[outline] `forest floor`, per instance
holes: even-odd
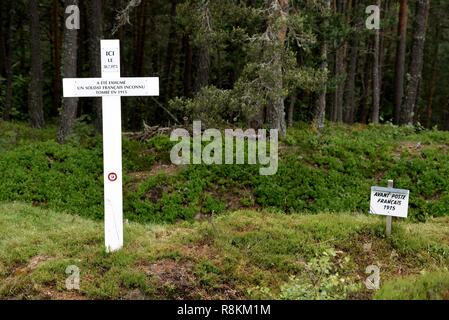
[[[125,228],[125,245],[122,251],[108,255],[104,253],[102,223],[79,217],[19,203],[0,204],[0,296],[4,299],[251,299],[269,298],[274,299],[449,299],[449,218],[435,218],[421,224],[395,220],[391,238],[384,238],[384,221],[379,217],[349,214],[286,215],[265,212],[241,211],[224,214],[209,221],[179,223],[172,225],[144,225],[137,223],[128,223]],[[381,290],[368,290],[363,282],[370,275],[364,272],[370,264],[380,267]],[[73,264],[80,270],[80,291],[67,290],[65,269]]]
[[[0,122],[0,286],[0,298],[11,299],[285,299],[449,299],[449,141],[449,132],[411,127],[330,125],[320,134],[303,123],[289,130],[287,138],[281,142],[279,169],[275,176],[259,176],[257,166],[196,166],[176,167],[170,164],[169,152],[174,143],[162,135],[143,142],[124,139],[125,243],[123,250],[109,255],[104,252],[103,237],[102,138],[93,134],[91,127],[78,123],[75,133],[65,146],[55,143],[56,128],[51,126],[43,130],[32,130],[25,124]],[[392,237],[384,237],[385,218],[367,215],[370,186],[383,185],[392,178],[398,188],[410,189],[409,219],[394,219]],[[80,270],[80,290],[66,290],[66,268],[74,265]],[[364,282],[371,274],[366,271],[372,265],[380,268],[380,290],[368,290]]]

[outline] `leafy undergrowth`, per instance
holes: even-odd
[[[174,223],[180,220],[192,221],[196,217],[203,217],[241,209],[274,209],[285,213],[368,212],[370,186],[375,185],[385,186],[388,179],[393,179],[397,188],[411,189],[409,217],[414,220],[425,221],[428,217],[448,215],[449,211],[449,151],[449,133],[433,130],[420,131],[413,127],[397,127],[390,125],[368,126],[358,125],[350,126],[329,124],[320,134],[314,131],[308,126],[300,124],[290,130],[287,137],[280,145],[280,160],[278,172],[273,176],[259,176],[258,166],[242,165],[195,165],[179,167],[170,164],[169,153],[174,144],[165,136],[158,136],[146,142],[131,141],[124,138],[123,145],[125,181],[125,217],[131,221],[155,223],[167,222]],[[68,144],[61,146],[54,141],[55,129],[51,127],[42,131],[29,129],[25,124],[11,124],[0,121],[0,201],[20,201],[101,220],[103,211],[102,154],[101,137],[95,135],[90,127],[80,124]]]
[[[447,298],[447,268],[449,260],[449,218],[430,218],[427,224],[394,221],[392,238],[383,237],[383,219],[367,215],[331,214],[303,215],[248,211],[227,213],[202,222],[185,222],[169,225],[144,225],[132,222],[125,225],[125,247],[120,251],[109,255],[104,252],[102,223],[88,219],[18,203],[0,204],[0,298],[53,299],[237,299],[243,298],[260,299],[371,299],[375,292],[365,288],[364,282],[368,275],[364,272],[369,264],[380,267],[381,287],[375,298],[421,298],[432,297]],[[80,291],[66,291],[66,268],[73,265],[80,270]],[[410,293],[418,288],[420,293]]]

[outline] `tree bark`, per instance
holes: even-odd
[[[399,125],[400,121],[401,109],[404,92],[405,61],[406,50],[407,34],[408,10],[408,0],[401,0],[400,5],[398,28],[398,35],[396,55],[395,66],[395,81],[394,108],[394,123]]]
[[[190,43],[190,39],[189,35],[184,35],[182,40],[183,44],[183,51],[185,55],[184,70],[183,82],[184,90],[184,96],[189,97],[191,97],[192,93],[192,65],[193,59],[192,48]]]
[[[268,50],[266,59],[268,62],[273,73],[273,77],[272,88],[268,89],[270,90],[267,112],[267,122],[272,129],[278,129],[280,137],[285,137],[286,133],[286,126],[285,113],[284,98],[282,94],[283,88],[282,54],[284,49],[287,32],[287,20],[289,3],[288,0],[271,0],[269,3],[270,13],[270,17],[267,30],[268,44],[272,50]]]
[[[345,100],[344,98],[346,108],[344,121],[347,123],[352,124],[354,121],[354,117],[356,105],[355,102],[355,82],[357,70],[357,66],[359,49],[359,42],[356,38],[352,43],[350,54],[350,61],[347,82],[346,81]]]
[[[198,92],[202,88],[208,86],[209,82],[210,62],[209,43],[203,39],[203,43],[199,46],[197,54],[197,68],[195,84],[195,91]],[[210,14],[209,9],[208,2],[204,2],[200,13],[202,17],[202,28],[204,33],[210,31]]]
[[[57,115],[61,106],[62,85],[61,70],[61,57],[62,35],[61,29],[60,8],[61,10],[59,0],[53,0],[51,8],[51,28],[50,32],[51,44],[51,50],[52,54],[51,57],[53,66],[52,91],[52,101],[53,107],[52,114]]]
[[[89,49],[90,77],[101,77],[101,61],[100,42],[103,36],[103,15],[102,0],[90,0],[90,7],[91,19],[89,19],[90,28],[89,39]],[[93,107],[96,115],[95,122],[95,126],[97,133],[102,133],[102,98],[93,98]]]
[[[364,22],[362,18],[355,18],[354,22],[351,24],[354,29],[354,33],[352,36],[352,40],[350,40],[350,56],[348,72],[347,80],[345,86],[345,90],[344,103],[345,107],[344,118],[345,123],[352,124],[354,120],[356,105],[355,91],[356,87],[356,83],[357,69],[359,58],[359,49],[360,41],[358,33],[363,23]],[[353,1],[353,9],[352,13],[356,15],[356,10],[358,5],[358,1]]]
[[[77,74],[77,70],[78,32],[76,29],[69,29],[65,28],[64,35],[62,69],[62,78],[75,78]],[[58,143],[64,143],[72,131],[76,118],[78,106],[78,98],[64,98],[62,102],[62,110],[59,130],[57,136]],[[79,0],[65,0],[65,5],[66,7],[73,4],[77,5]]]
[[[326,108],[326,103],[327,85],[328,84],[324,83],[321,89],[315,102],[315,108],[313,118],[313,125],[316,129],[320,129],[324,127]],[[323,35],[323,37],[321,40],[320,53],[320,57],[321,61],[320,66],[320,70],[325,73],[329,72],[328,71],[328,45],[326,40]],[[331,7],[331,0],[326,0],[326,9],[329,11]],[[327,19],[322,24],[326,30],[328,23]]]
[[[196,85],[196,89],[197,93],[201,88],[208,86],[209,82],[210,63],[209,50],[207,46],[208,45],[205,45],[200,47],[198,51],[197,64],[197,70]]]
[[[376,30],[375,35],[374,41],[373,60],[373,103],[371,119],[372,123],[377,124],[379,123],[380,105],[380,46],[380,30]],[[380,0],[378,0],[377,4],[380,9]]]
[[[340,43],[337,44],[335,56],[335,75],[337,79],[337,83],[334,95],[333,107],[331,115],[331,120],[335,122],[343,122],[343,98],[345,89],[346,75],[346,65],[347,49],[348,45],[346,39],[342,39]],[[345,16],[346,7],[350,4],[343,0],[337,0],[335,4],[335,11],[340,14]]]
[[[7,16],[5,17],[6,23],[5,30],[2,34],[4,35],[3,44],[3,48],[2,48],[4,60],[4,72],[6,79],[6,86],[5,107],[3,113],[3,118],[6,122],[11,120],[11,115],[13,96],[13,83],[12,60],[12,27],[13,29],[12,17],[14,17],[14,9],[10,1],[7,1],[5,10]],[[0,23],[4,23],[2,20]]]
[[[293,127],[294,109],[297,99],[297,93],[295,92],[293,92],[290,98],[290,101],[288,111],[287,121],[288,127]]]
[[[166,54],[166,58],[164,72],[164,101],[167,103],[170,98],[172,94],[171,90],[172,84],[173,74],[173,70],[175,65],[174,61],[175,53],[176,41],[177,43],[176,22],[177,0],[171,0],[170,21],[169,32],[169,36]]]
[[[372,94],[371,95],[372,85],[372,61],[369,57],[365,57],[365,59],[362,76],[362,89],[363,93],[362,96],[360,110],[361,108],[360,119],[360,123],[367,123],[369,113],[370,109]],[[372,39],[369,39],[367,45],[367,51],[369,52],[373,47],[372,43]]]
[[[326,104],[327,84],[325,83],[322,88],[318,95],[315,108],[314,117],[313,123],[315,128],[320,129],[324,127]],[[327,54],[327,42],[323,38],[320,50],[321,55],[321,59],[320,70],[326,73],[328,69]],[[330,1],[327,2],[330,3]]]
[[[147,6],[147,1],[143,0],[140,6],[136,11],[136,28],[134,32],[135,33],[134,46],[134,74],[139,77],[144,75],[144,59],[145,53],[146,27],[146,19],[145,15]]]
[[[347,50],[347,43],[345,40],[337,49],[336,53],[335,64],[335,74],[337,78],[339,78],[334,95],[334,108],[333,121],[338,122],[342,122],[343,116],[343,100],[345,81],[346,73],[346,69],[345,65]]]
[[[432,121],[433,106],[433,102],[436,89],[436,86],[438,78],[438,71],[437,66],[439,62],[438,56],[440,45],[440,26],[436,26],[436,33],[434,46],[432,54],[433,59],[431,67],[431,77],[428,92],[428,96],[426,110],[426,127],[430,129]]]
[[[31,55],[31,77],[29,87],[28,111],[29,113],[31,126],[35,128],[42,128],[45,124],[43,106],[43,75],[42,66],[41,49],[40,30],[39,7],[38,0],[29,0],[30,24],[30,33]]]
[[[422,76],[423,60],[423,56],[426,34],[427,18],[430,4],[430,0],[417,0],[417,6],[415,22],[415,26],[411,57],[409,77],[409,81],[407,85],[406,94],[401,116],[402,124],[412,124],[416,110],[416,102],[419,95],[419,84]]]
[[[5,6],[2,11],[1,9],[0,12],[0,61],[2,62],[0,65],[0,74],[1,76],[5,76],[6,72],[5,71],[5,63],[4,63],[6,56],[6,41],[8,29],[9,29],[7,19],[6,19],[9,14],[8,10],[10,9],[6,8],[6,3]],[[5,15],[7,16],[5,18],[4,16],[4,12],[7,11]]]

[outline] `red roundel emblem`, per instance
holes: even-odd
[[[117,180],[117,174],[113,172],[111,173],[109,173],[108,178],[109,181],[113,182]]]

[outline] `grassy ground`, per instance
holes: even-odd
[[[175,167],[169,163],[169,152],[173,143],[163,135],[144,142],[123,140],[125,196],[126,247],[118,253],[106,255],[103,246],[103,188],[101,137],[95,136],[91,127],[78,123],[75,134],[65,146],[54,142],[55,127],[35,131],[24,124],[13,124],[0,121],[0,287],[0,298],[146,299],[238,299],[242,298],[303,299],[401,299],[406,298],[449,299],[449,231],[449,133],[412,127],[328,125],[321,134],[302,124],[290,129],[287,137],[280,145],[279,174],[268,177],[260,176],[256,165]],[[394,222],[393,236],[387,239],[383,237],[384,219],[367,215],[370,185],[386,185],[387,179],[394,179],[396,187],[411,189],[409,219]],[[81,271],[81,291],[67,291],[65,287],[66,267],[76,265]],[[377,292],[365,288],[366,268],[371,265],[380,266],[381,288]]]
[[[251,298],[298,299],[437,298],[448,298],[449,218],[434,218],[425,223],[394,222],[393,235],[388,240],[383,237],[384,220],[378,217],[345,214],[289,215],[268,212],[240,211],[224,214],[202,222],[184,222],[171,225],[144,225],[130,222],[125,228],[125,246],[122,251],[109,255],[104,253],[102,223],[79,217],[19,203],[0,204],[0,298],[99,299],[119,298],[124,299],[230,299]],[[368,276],[364,271],[368,265],[378,265],[381,271],[381,291],[368,291],[362,281]],[[69,291],[65,289],[66,269],[70,265],[76,265],[80,270],[80,291]]]

